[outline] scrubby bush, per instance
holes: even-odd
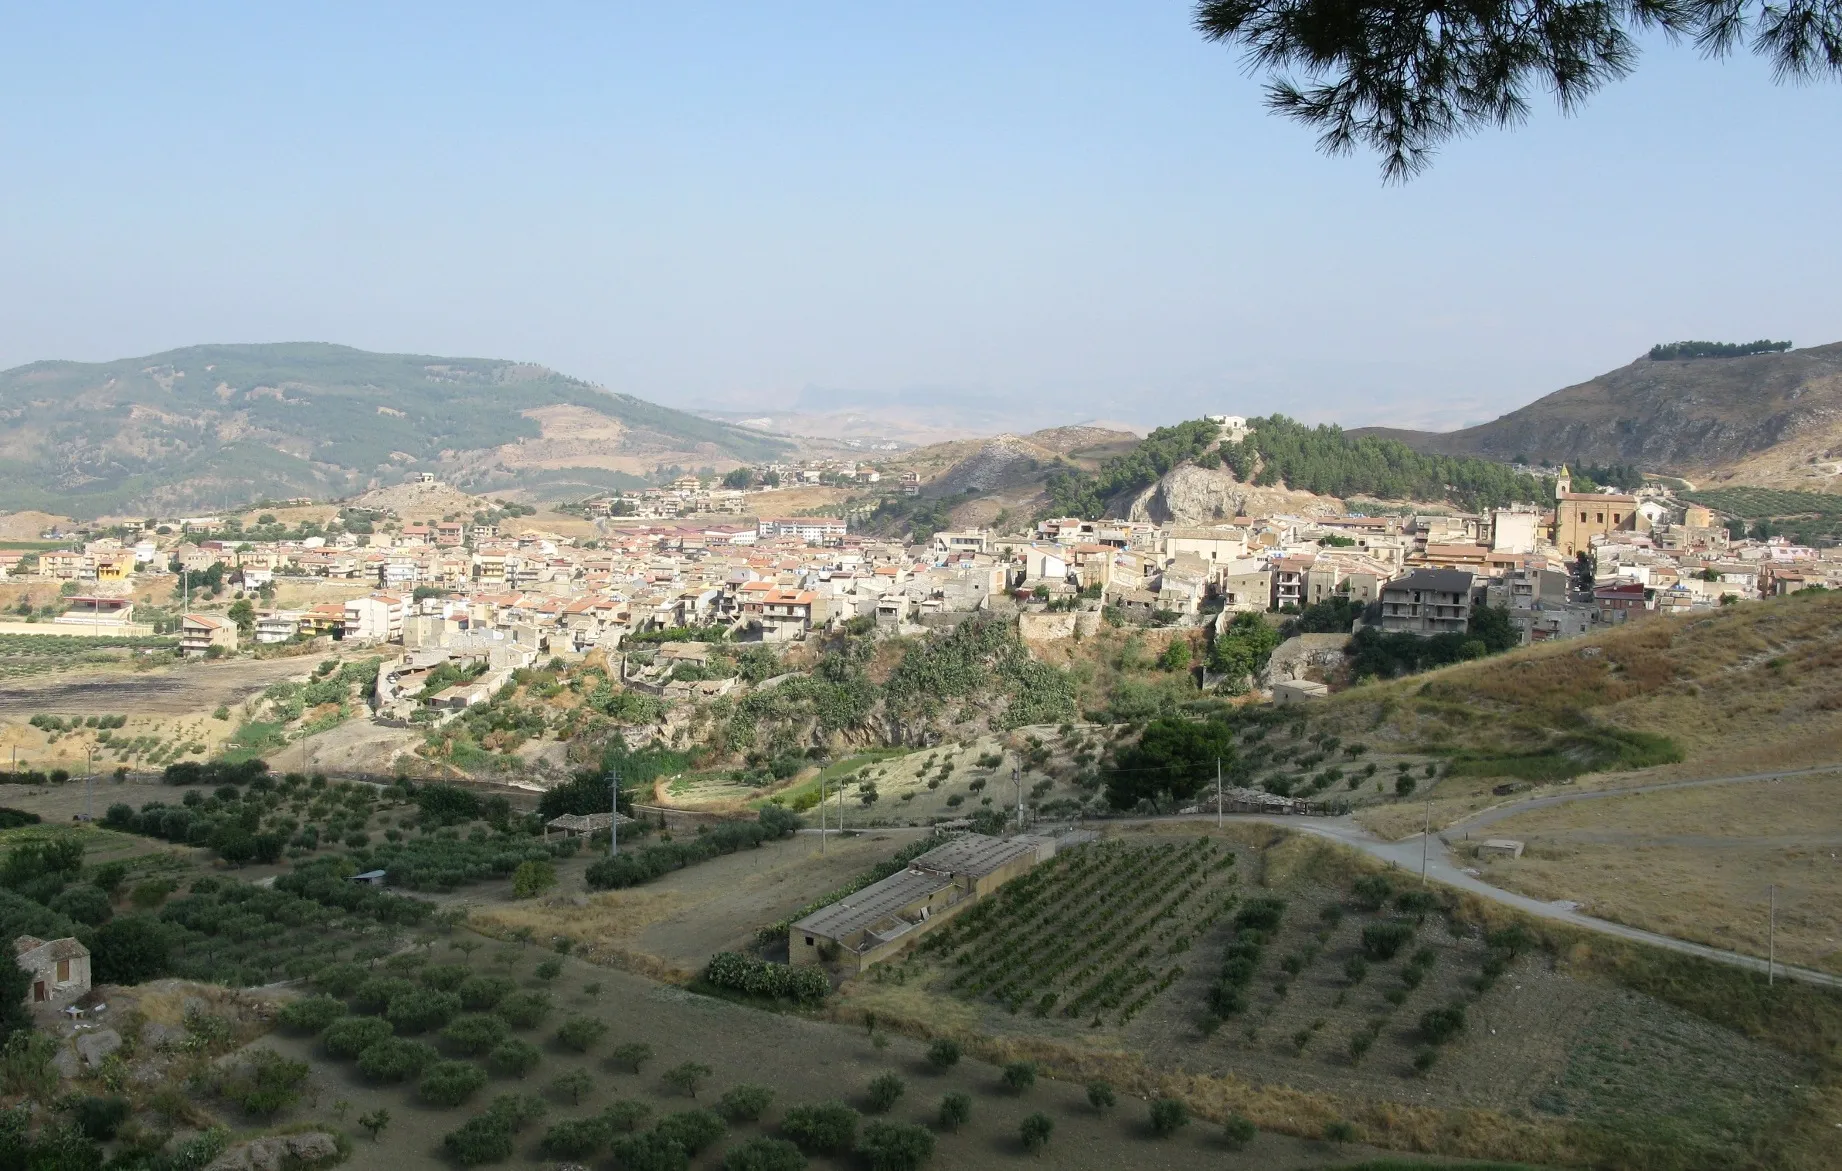
[[[830,983],[823,970],[816,966],[795,967],[752,959],[732,952],[723,952],[713,957],[704,974],[704,979],[713,986],[765,997],[790,999],[799,1003],[814,1004],[822,1002],[831,992]]]
[[[869,1112],[879,1114],[889,1112],[905,1093],[905,1084],[900,1077],[892,1073],[885,1073],[872,1080],[868,1087],[867,1103]]]
[[[1223,1123],[1223,1139],[1230,1148],[1238,1150],[1250,1143],[1257,1137],[1258,1129],[1252,1121],[1238,1114],[1233,1114]]]
[[[72,1108],[73,1120],[77,1128],[86,1138],[99,1143],[113,1140],[118,1130],[132,1112],[131,1102],[119,1096],[98,1097],[91,1096],[78,1100]]]
[[[347,1017],[335,1021],[325,1029],[321,1039],[326,1051],[336,1058],[354,1059],[372,1046],[392,1037],[393,1029],[387,1021],[376,1017]]]
[[[416,990],[398,996],[391,1001],[385,1016],[400,1035],[415,1035],[442,1028],[462,1011],[460,998],[455,994],[430,990]]]
[[[302,1089],[311,1071],[308,1063],[286,1059],[271,1049],[259,1048],[248,1052],[241,1060],[218,1069],[216,1089],[219,1095],[236,1104],[249,1114],[264,1118],[271,1117],[292,1106],[299,1100]]]
[[[555,1037],[559,1043],[578,1052],[585,1052],[608,1033],[608,1025],[600,1019],[591,1017],[573,1017],[558,1028]]]
[[[546,1156],[559,1159],[580,1160],[589,1158],[609,1141],[610,1135],[606,1124],[597,1118],[560,1121],[551,1125],[540,1141],[540,1148]]]
[[[298,1032],[315,1036],[348,1013],[344,1002],[332,996],[318,995],[291,1002],[277,1014],[282,1024]]]
[[[687,1154],[695,1156],[718,1141],[727,1130],[723,1118],[708,1110],[692,1110],[665,1115],[655,1124],[654,1133],[676,1142]]]
[[[539,963],[533,971],[539,980],[552,981],[561,975],[563,968],[561,960],[556,958],[550,958]]]
[[[741,1084],[726,1091],[719,1100],[718,1111],[732,1123],[751,1122],[758,1120],[771,1104],[775,1093],[767,1087],[751,1084]]]
[[[917,1171],[931,1159],[935,1146],[935,1137],[928,1129],[920,1125],[888,1122],[878,1120],[865,1126],[863,1135],[856,1145],[856,1150],[865,1160],[872,1171]]]
[[[944,1072],[957,1064],[961,1057],[961,1047],[957,1042],[946,1038],[940,1038],[931,1043],[926,1056],[929,1065],[938,1072]]]
[[[1437,895],[1430,891],[1420,890],[1404,891],[1395,898],[1396,909],[1404,914],[1412,916],[1418,921],[1439,909],[1440,901]]]
[[[843,1103],[829,1102],[824,1104],[794,1106],[784,1112],[780,1121],[780,1129],[806,1152],[827,1154],[841,1154],[851,1150],[855,1142],[860,1115]]]
[[[1414,938],[1414,930],[1411,924],[1394,922],[1371,924],[1364,927],[1361,936],[1361,947],[1363,955],[1371,961],[1383,962],[1391,959]]]
[[[1464,1030],[1466,1023],[1466,1012],[1464,1004],[1456,1002],[1445,1007],[1430,1010],[1422,1015],[1419,1024],[1419,1032],[1430,1044],[1437,1045],[1447,1042]]]
[[[506,1039],[508,1032],[507,1024],[496,1016],[485,1013],[467,1013],[456,1017],[441,1032],[442,1039],[460,1053],[473,1056],[489,1052]]]
[[[943,1096],[939,1111],[939,1122],[943,1129],[955,1132],[970,1121],[972,1104],[970,1096],[961,1092],[951,1092]]]
[[[537,1027],[552,1010],[552,1002],[549,995],[542,991],[520,991],[507,996],[499,1002],[494,1011],[512,1027],[521,1029]]]
[[[779,1139],[757,1137],[731,1148],[724,1155],[721,1171],[804,1171],[808,1160],[795,1144]]]
[[[610,1144],[615,1163],[623,1171],[686,1171],[689,1165],[689,1157],[684,1148],[668,1136],[655,1131],[642,1134],[622,1136]]]
[[[628,1042],[618,1046],[609,1054],[608,1064],[612,1067],[622,1069],[630,1073],[638,1074],[644,1064],[652,1059],[654,1055],[652,1047],[644,1042]]]
[[[1094,1081],[1087,1085],[1087,1097],[1091,1106],[1098,1111],[1104,1112],[1112,1108],[1116,1103],[1116,1097],[1115,1092],[1109,1083],[1104,1081]]]
[[[1393,893],[1392,883],[1387,877],[1380,875],[1366,875],[1355,879],[1352,891],[1352,900],[1359,909],[1371,912],[1380,910]]]
[[[1037,1074],[1035,1063],[1027,1061],[1020,1061],[1007,1064],[1002,1071],[1002,1079],[1004,1086],[1014,1094],[1022,1094],[1034,1085]]]
[[[489,1011],[497,1006],[516,989],[515,981],[507,977],[487,975],[471,975],[464,979],[454,990],[460,998],[465,1009],[472,1012]]]
[[[1182,1101],[1172,1098],[1161,1098],[1151,1103],[1149,1119],[1153,1133],[1160,1137],[1168,1137],[1189,1123],[1189,1111]]]
[[[713,1071],[710,1066],[696,1062],[686,1062],[665,1071],[663,1075],[664,1082],[679,1092],[695,1098],[698,1089],[704,1081],[712,1075]]]
[[[424,1072],[418,1085],[418,1092],[424,1102],[441,1107],[458,1106],[486,1084],[486,1072],[472,1063],[460,1061],[441,1061],[432,1065]]]
[[[488,1053],[486,1060],[492,1072],[504,1076],[523,1078],[541,1063],[541,1053],[536,1046],[518,1039],[508,1039],[494,1046]]]
[[[402,1038],[392,1037],[366,1048],[358,1057],[357,1065],[360,1072],[368,1079],[375,1082],[399,1082],[418,1075],[439,1058],[433,1048],[423,1043]]]
[[[1026,1151],[1033,1154],[1038,1154],[1047,1146],[1053,1130],[1053,1121],[1045,1114],[1038,1112],[1024,1118],[1020,1127],[1020,1137]]]

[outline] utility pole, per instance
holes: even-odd
[[[86,749],[85,807],[84,818],[86,823],[93,822],[94,747]]]
[[[1773,883],[1770,888],[1770,908],[1768,920],[1768,987],[1774,986],[1775,976],[1775,895],[1776,887]]]
[[[610,771],[611,793],[611,808],[612,816],[610,824],[610,859],[618,855],[617,837],[618,833],[618,803],[619,773],[617,767]]]
[[[1023,792],[1021,781],[1021,760],[1013,768],[1014,781],[1016,785],[1018,798],[1017,814],[1018,818],[1018,832],[1022,832],[1024,828],[1024,815]]]
[[[1217,767],[1216,788],[1217,821],[1216,825],[1219,831],[1223,824],[1223,798],[1221,761],[1219,755],[1216,760]]]
[[[821,818],[820,830],[821,842],[821,852],[822,856],[827,853],[826,838],[826,787],[824,774],[822,769],[820,774],[821,790],[821,798],[818,806]]]

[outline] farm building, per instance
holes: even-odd
[[[1521,858],[1525,848],[1523,841],[1511,839],[1488,839],[1478,846],[1476,852],[1479,857],[1494,857]]]
[[[789,931],[789,962],[798,967],[833,958],[859,973],[912,942],[925,931],[1054,855],[1054,840],[1024,836],[1005,839],[967,833],[914,858],[905,869],[793,923]]]
[[[72,937],[46,941],[29,936],[20,936],[14,940],[17,965],[30,974],[31,986],[28,996],[30,1003],[64,1004],[76,1000],[91,989],[90,953],[82,943]]]

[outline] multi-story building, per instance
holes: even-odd
[[[1381,627],[1385,632],[1414,634],[1424,637],[1448,633],[1464,633],[1468,627],[1475,579],[1471,573],[1461,570],[1419,569],[1384,585],[1381,594]]]

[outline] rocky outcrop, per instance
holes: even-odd
[[[1324,634],[1304,634],[1288,639],[1275,649],[1260,677],[1260,686],[1270,688],[1276,683],[1306,678],[1309,671],[1321,672],[1342,666],[1352,635],[1328,633]]]
[[[79,1034],[74,1042],[77,1051],[87,1065],[92,1069],[99,1068],[110,1055],[121,1049],[123,1041],[119,1033],[112,1029],[106,1028],[98,1031]]]
[[[267,1137],[233,1147],[208,1164],[204,1171],[303,1171],[332,1164],[341,1158],[337,1141],[333,1135],[322,1131]]]
[[[1204,468],[1186,464],[1171,470],[1153,484],[1133,494],[1110,501],[1109,514],[1156,524],[1203,525],[1231,520],[1238,515],[1340,515],[1344,510],[1339,500],[1278,488],[1257,487],[1240,481],[1224,468]]]
[[[1035,445],[1015,435],[1003,434],[986,441],[975,452],[956,463],[928,485],[932,493],[957,494],[969,491],[988,492],[1018,485],[1029,479],[1039,468],[1054,461],[1058,453]]]

